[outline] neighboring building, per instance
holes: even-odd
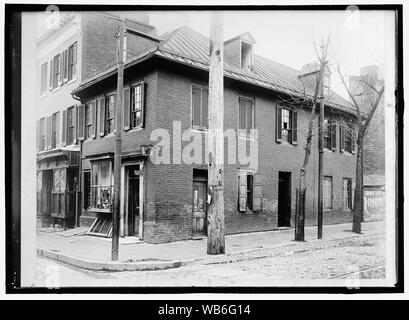
[[[379,175],[372,174],[368,175],[364,175],[364,181],[363,185],[364,191],[364,221],[378,221],[383,219],[385,214],[385,179],[384,175]]]
[[[47,226],[52,222],[61,223],[65,226],[74,226],[81,197],[78,186],[80,185],[80,144],[78,140],[77,112],[79,101],[70,94],[77,87],[82,80],[104,70],[107,66],[115,63],[117,47],[114,36],[120,23],[116,15],[109,13],[83,13],[61,12],[51,21],[44,21],[47,27],[37,40],[37,45],[38,99],[35,103],[38,107],[37,136],[37,213],[39,225]],[[127,26],[131,29],[143,32],[154,37],[154,28],[148,24],[148,15],[135,13],[135,17],[139,21],[127,19]],[[132,46],[127,46],[126,55],[131,57],[137,54]],[[132,39],[132,34],[126,36]]]
[[[364,174],[370,174],[383,175],[385,171],[385,134],[384,111],[385,113],[384,97],[382,97],[369,125],[367,132],[364,138]],[[384,83],[379,67],[374,65],[361,68],[360,76],[350,76],[349,81],[349,87],[357,102],[361,106],[362,111],[367,113],[370,109],[372,103],[376,100],[377,94],[368,86],[363,84],[364,82],[368,83],[379,90]]]
[[[147,38],[142,34],[135,34],[136,39],[146,44],[135,58],[127,61],[124,72],[124,108],[122,129],[121,210],[121,235],[137,235],[146,242],[155,243],[187,239],[206,234],[207,166],[205,159],[205,140],[208,123],[207,115],[209,39],[187,27],[182,27],[168,34],[166,39]],[[237,150],[244,144],[248,149],[258,141],[257,162],[244,164],[225,162],[224,175],[225,226],[227,234],[275,229],[294,225],[295,200],[300,168],[304,158],[305,137],[310,108],[296,108],[288,103],[289,97],[297,97],[303,92],[310,97],[313,90],[308,84],[317,74],[316,69],[306,68],[303,73],[254,54],[255,40],[248,32],[225,42],[224,130],[231,129],[238,133]],[[114,126],[114,114],[117,74],[116,65],[84,81],[72,93],[83,102],[79,107],[79,129],[78,138],[82,143],[81,173],[83,199],[80,220],[81,225],[91,227],[91,232],[110,236],[112,227]],[[336,123],[338,117],[354,117],[353,107],[332,91],[327,98],[324,167],[324,223],[351,222],[352,195],[355,177],[355,144],[344,128]],[[316,126],[307,180],[306,223],[310,226],[316,222],[318,155]],[[202,141],[201,152],[191,155],[189,147],[199,145]],[[189,163],[181,160],[179,150],[186,156],[192,156]],[[152,137],[162,142],[153,147]],[[189,141],[189,134],[195,135],[198,140]],[[258,135],[253,134],[253,128],[258,129]],[[171,163],[166,162],[169,151]],[[172,143],[168,149],[166,141]],[[233,150],[234,159],[237,152]]]

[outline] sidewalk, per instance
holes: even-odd
[[[206,254],[207,238],[159,244],[150,244],[121,238],[119,250],[119,261],[114,263],[110,262],[111,248],[111,243],[109,239],[86,235],[76,235],[69,237],[64,237],[55,232],[45,232],[37,231],[37,254],[87,269],[98,270],[153,270],[177,267],[194,261],[210,259],[214,257]],[[227,261],[231,256],[259,250],[296,245],[297,243],[293,241],[294,235],[294,229],[281,230],[230,235],[226,236],[226,255],[217,256],[219,260],[225,256]],[[323,240],[316,240],[317,227],[305,227],[305,238],[308,243],[321,242],[360,236],[351,232],[351,223],[334,225],[324,225],[323,232]],[[368,222],[362,224],[362,233],[366,235],[384,233],[384,224],[380,222]]]

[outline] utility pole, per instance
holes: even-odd
[[[324,82],[325,72],[324,68],[326,67],[325,61],[321,60],[320,63],[320,75],[321,79],[320,84],[320,104],[319,127],[319,149],[318,180],[318,223],[317,238],[322,240],[323,218],[323,168],[324,146],[324,103],[325,105],[324,96]],[[321,59],[326,59],[324,39],[322,39],[321,44]]]
[[[211,12],[210,46],[209,83],[209,99],[208,103],[209,109],[209,119],[208,148],[209,152],[208,183],[208,224],[207,254],[225,254],[225,248],[224,208],[224,197],[223,193],[224,185],[224,148],[223,119],[224,115],[223,96],[223,18],[221,12]]]
[[[121,16],[119,38],[118,42],[117,62],[118,73],[117,82],[117,88],[115,112],[115,118],[114,163],[114,201],[113,224],[112,240],[111,261],[118,261],[119,245],[120,215],[120,189],[121,179],[120,175],[121,171],[121,161],[122,141],[121,130],[123,102],[123,71],[124,67],[123,56],[124,42],[125,24],[125,20],[124,16]]]

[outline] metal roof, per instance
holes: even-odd
[[[235,67],[225,57],[224,62],[225,76],[237,80],[294,96],[305,96],[309,98],[313,97],[315,88],[307,87],[299,80],[300,71],[257,55],[254,56],[254,71],[248,71]],[[209,39],[203,35],[187,26],[184,26],[173,31],[156,47],[126,62],[125,68],[129,67],[143,60],[146,55],[154,55],[180,63],[204,70],[208,70],[209,66]],[[355,112],[354,106],[335,92],[331,90],[328,98],[326,104],[349,112]],[[112,65],[109,69],[94,77],[83,82],[74,92],[80,91],[84,88],[98,81],[98,77],[104,76],[104,78],[110,74],[116,73],[116,68]]]

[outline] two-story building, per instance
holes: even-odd
[[[121,235],[135,235],[147,242],[154,243],[187,239],[206,234],[207,173],[206,144],[208,121],[208,69],[209,39],[188,27],[173,30],[164,40],[153,39],[133,58],[126,62],[124,72],[124,98],[123,121],[117,129],[122,130],[121,209]],[[314,89],[311,84],[318,71],[310,65],[299,71],[255,54],[255,40],[248,32],[224,42],[224,129],[227,133],[225,144],[224,182],[225,224],[227,234],[267,230],[294,226],[296,188],[303,159],[308,120],[311,110],[307,100],[312,96]],[[91,232],[108,236],[112,234],[113,168],[117,68],[112,67],[84,81],[73,91],[73,95],[81,100],[79,108],[79,138],[82,142],[81,169],[83,197],[80,220],[81,225],[91,227]],[[354,140],[336,119],[354,117],[353,107],[335,92],[329,92],[326,101],[326,119],[324,167],[324,224],[351,221],[352,194],[355,172]],[[312,153],[307,175],[306,223],[312,225],[316,220],[318,158],[316,121]],[[300,106],[299,101],[307,102]],[[144,35],[135,35],[144,39]]]
[[[55,222],[70,226],[79,225],[78,217],[81,194],[79,190],[81,175],[81,163],[80,159],[81,145],[78,139],[78,102],[71,94],[81,81],[103,71],[107,66],[116,62],[117,46],[114,36],[120,23],[117,15],[107,12],[96,13],[86,12],[58,12],[53,16],[48,17],[41,13],[39,19],[45,19],[43,31],[37,39],[37,62],[38,78],[37,85],[38,99],[35,103],[38,107],[37,136],[37,213],[39,225],[47,226]],[[145,34],[154,37],[155,29],[149,25],[148,15],[140,13],[133,13],[132,19],[128,17],[126,21],[128,28]],[[129,48],[123,53],[129,56],[134,56],[133,48]]]

